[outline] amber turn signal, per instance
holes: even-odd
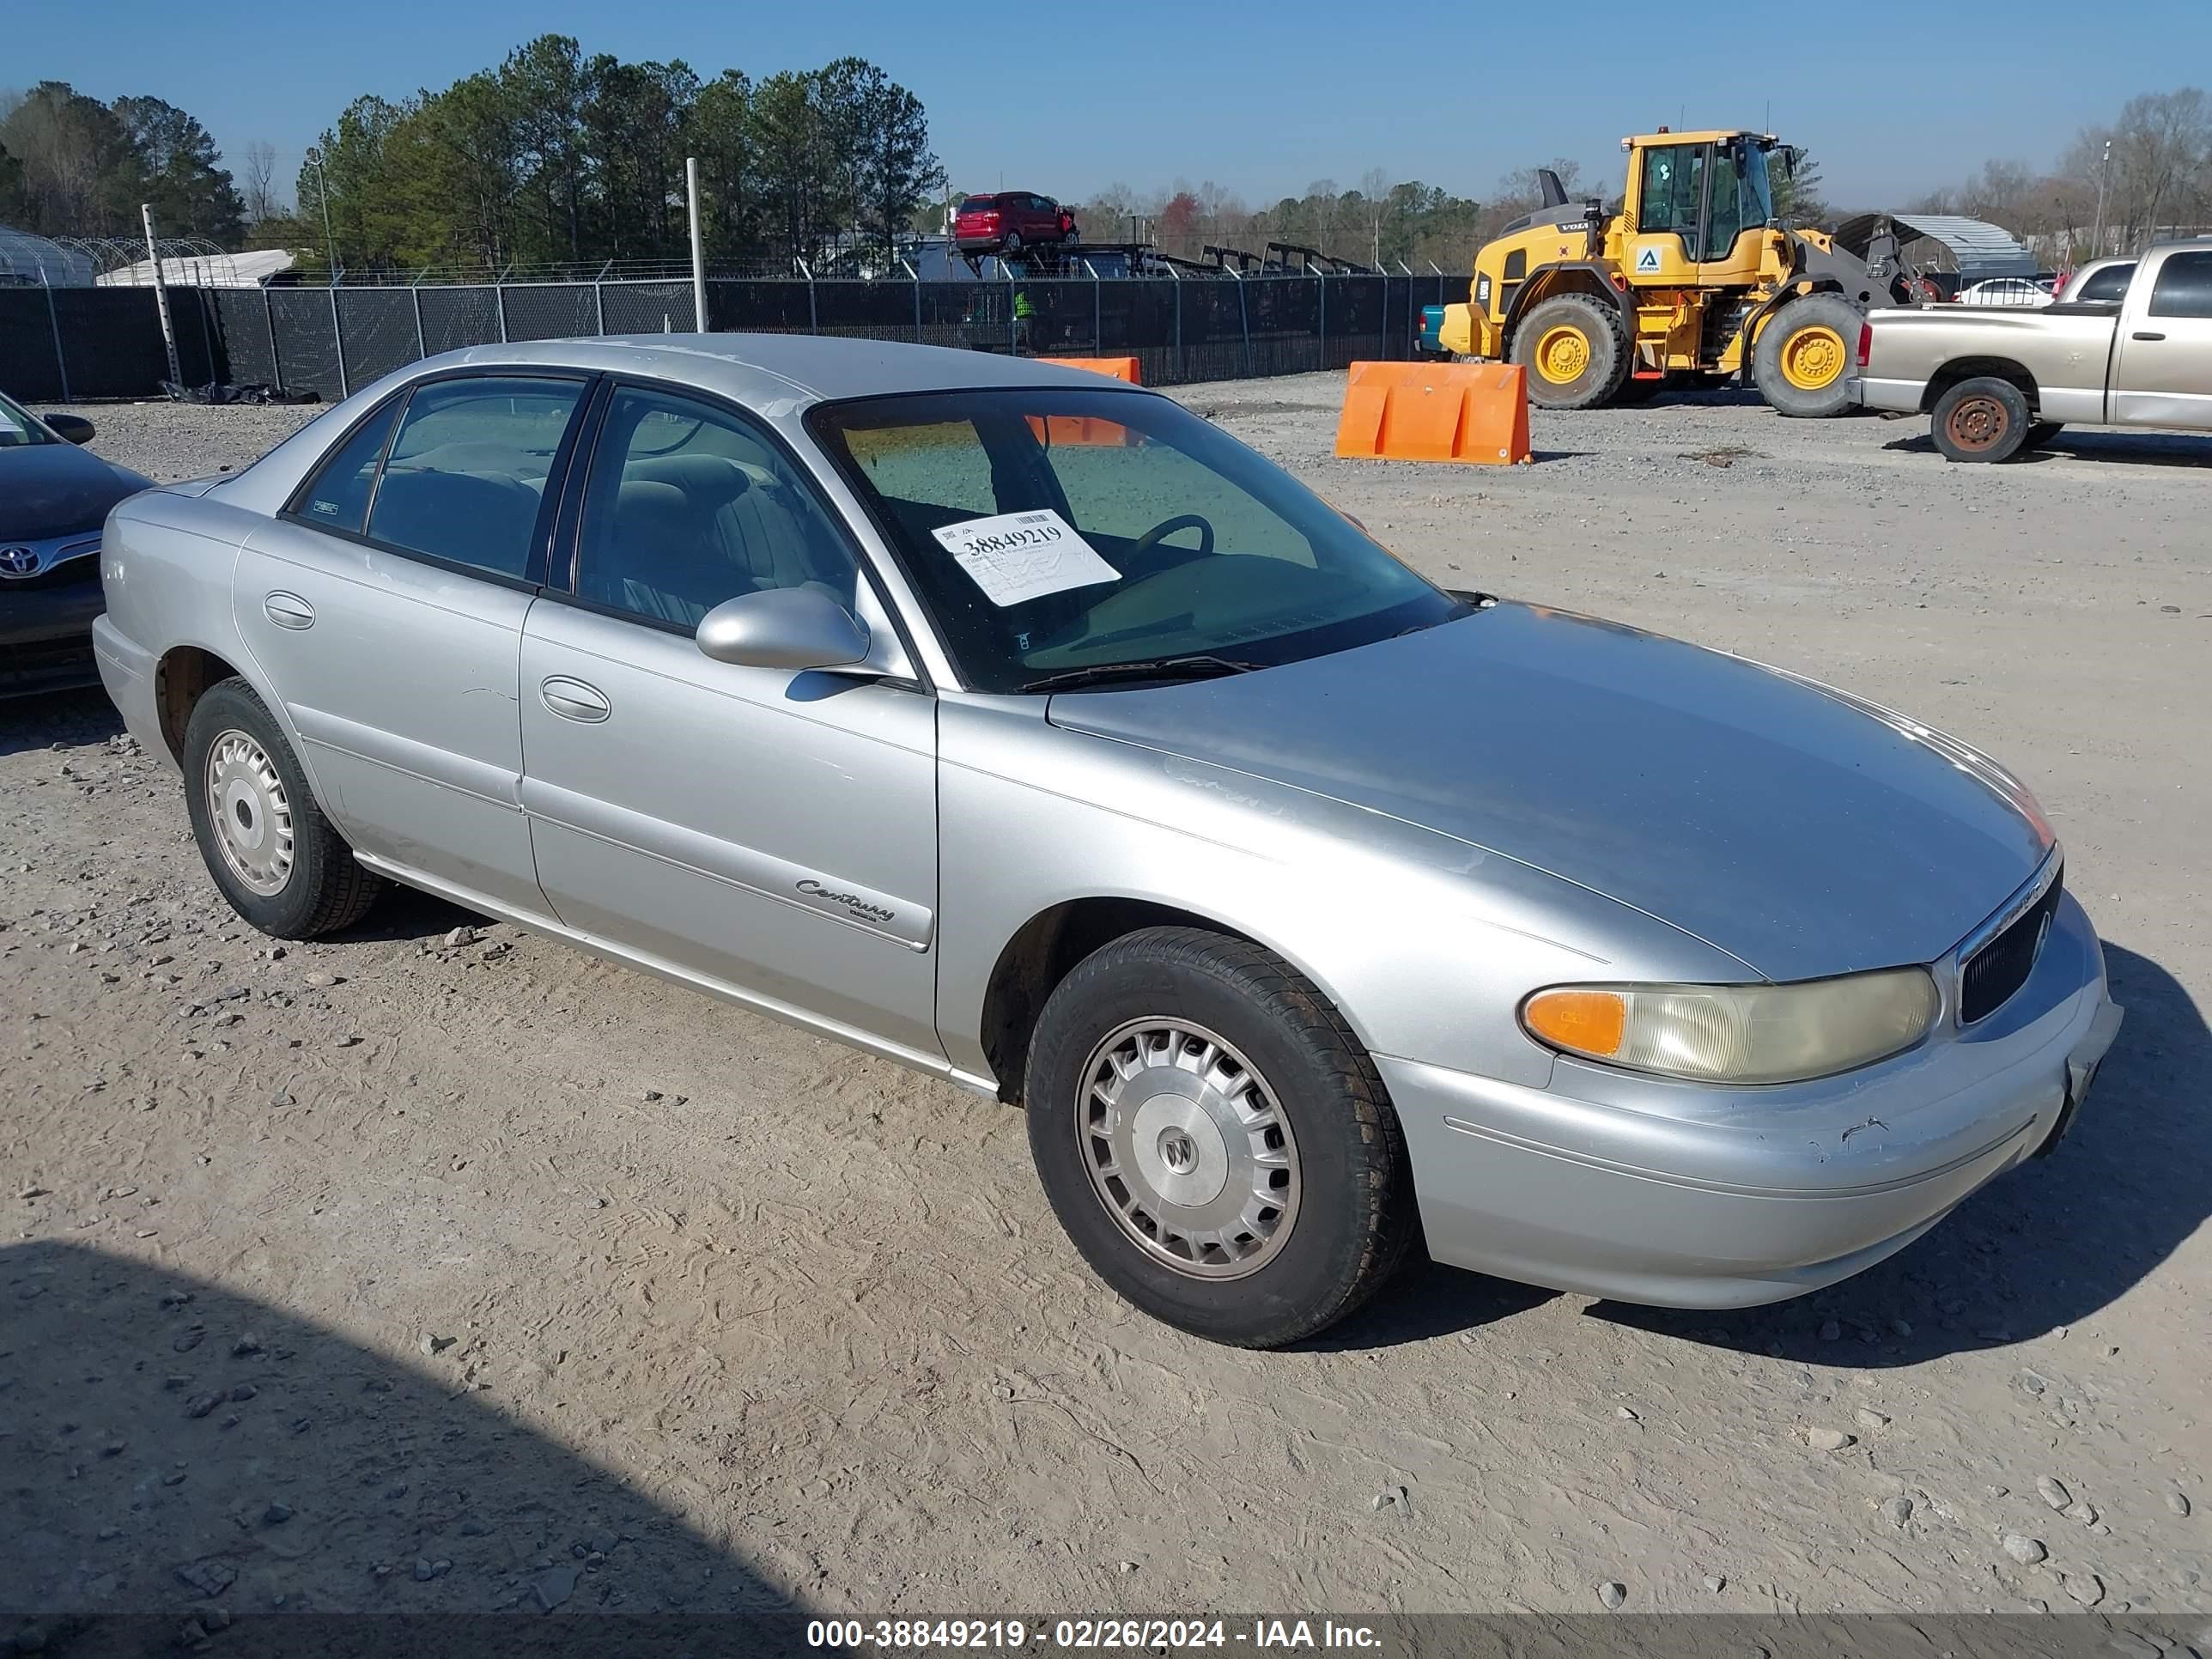
[[[1523,1010],[1524,1023],[1534,1036],[1561,1048],[1599,1057],[1611,1057],[1620,1053],[1626,1027],[1626,1000],[1615,992],[1574,988],[1560,988],[1540,992],[1529,999]]]

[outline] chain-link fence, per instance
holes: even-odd
[[[907,341],[1013,355],[1135,356],[1145,384],[1160,386],[1341,368],[1355,361],[1411,356],[1424,307],[1466,298],[1467,281],[1439,275],[1313,274],[955,281],[720,277],[708,283],[708,320],[713,331],[803,333]],[[693,293],[681,280],[618,280],[376,288],[169,289],[183,381],[265,386],[332,402],[409,362],[464,346],[503,342],[692,331]],[[169,372],[151,289],[0,289],[0,390],[35,400],[153,395]]]

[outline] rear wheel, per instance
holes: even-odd
[[[1511,353],[1512,361],[1526,368],[1529,401],[1547,410],[1583,410],[1610,403],[1627,377],[1630,367],[1626,342],[1616,308],[1583,294],[1568,294],[1545,300],[1531,308],[1516,326]]]
[[[284,732],[244,678],[232,678],[210,689],[194,707],[186,727],[181,759],[192,830],[211,877],[234,909],[256,929],[276,937],[304,940],[342,929],[364,916],[385,887],[381,878],[359,864],[314,800]]]
[[[1009,232],[1005,237],[1002,246],[1002,252],[1007,255],[1019,254],[1023,248],[1023,240],[1019,234],[1015,232]]]
[[[1048,1197],[1070,1238],[1101,1279],[1147,1315],[1211,1340],[1251,1347],[1277,1346],[1312,1334],[1356,1310],[1390,1276],[1417,1231],[1410,1172],[1399,1126],[1371,1060],[1319,990],[1272,954],[1250,942],[1188,928],[1151,928],[1109,943],[1074,969],[1049,997],[1032,1039],[1025,1087],[1031,1149]]]
[[[1838,295],[1823,293],[1802,297],[1781,307],[1761,330],[1753,350],[1754,374],[1760,394],[1778,412],[1791,417],[1821,418],[1840,414],[1848,407],[1847,380],[1854,345],[1863,319],[1857,307]]]
[[[1937,448],[1949,460],[1959,462],[1999,462],[2008,459],[2023,449],[2033,424],[2026,396],[2011,382],[1990,376],[1964,380],[1942,393],[1932,410],[1932,436]]]

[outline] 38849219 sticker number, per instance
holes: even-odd
[[[1053,509],[1039,509],[980,518],[933,529],[933,535],[995,605],[1004,608],[1073,588],[1121,580],[1121,574]]]

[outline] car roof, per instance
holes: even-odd
[[[462,367],[560,367],[639,374],[698,386],[759,412],[786,412],[796,404],[877,395],[1002,386],[1057,386],[1100,391],[1118,384],[1091,372],[988,352],[890,341],[788,334],[692,333],[623,336],[487,345],[452,352],[410,367],[414,373]]]

